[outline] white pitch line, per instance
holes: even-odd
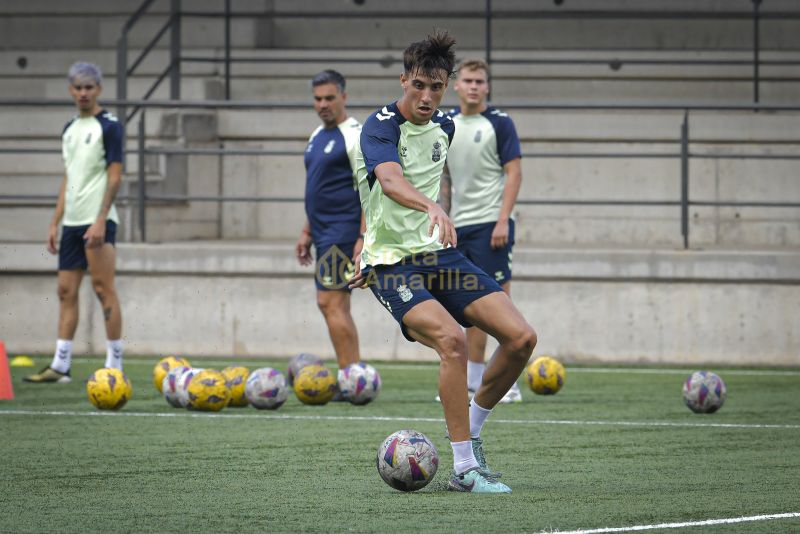
[[[709,526],[725,524],[731,524],[760,521],[765,521],[781,519],[796,518],[800,518],[800,513],[796,512],[787,513],[772,514],[731,518],[714,519],[698,521],[692,521],[631,526],[627,527],[612,527],[592,529],[565,531],[540,531],[540,534],[548,533],[569,534],[599,534],[638,531],[660,529],[683,528],[701,526]]]
[[[628,374],[679,375],[689,375],[700,369],[714,369],[714,366],[706,365],[693,369],[652,368],[648,367],[636,368],[619,368],[613,367],[609,368],[587,367],[566,367],[568,373]],[[718,372],[727,376],[800,376],[800,371],[775,369],[766,370],[748,369],[723,369]],[[377,369],[395,370],[409,370],[428,371],[438,369],[438,363],[434,362],[428,363],[417,363],[401,364],[376,361],[372,362]],[[273,365],[280,366],[288,365],[288,361],[263,362],[259,361],[214,360],[196,359],[198,364],[223,366],[234,365],[254,366],[258,365],[269,366]],[[136,358],[131,358],[125,361],[125,365],[154,365],[155,361]],[[73,358],[72,362],[81,363],[99,362],[99,358]]]
[[[700,369],[681,369],[637,368],[600,368],[578,367],[567,367],[568,372],[607,374],[641,374],[672,375],[674,374],[687,376]],[[786,370],[760,370],[738,369],[721,369],[718,374],[744,376],[800,376],[800,371]],[[704,369],[713,369],[715,366],[698,366]]]
[[[189,411],[162,412],[102,411],[88,411],[84,412],[72,411],[0,410],[0,415],[62,416],[75,417],[113,416],[120,417],[181,417],[198,418],[207,417],[229,419],[256,419],[301,420],[356,421],[433,422],[445,424],[443,418],[400,417],[380,416],[344,416],[322,415],[283,415],[263,412],[250,414],[193,412]],[[535,425],[607,426],[694,428],[776,429],[783,430],[799,430],[800,425],[756,424],[714,423],[643,422],[623,421],[540,420],[492,419],[493,423],[506,424]]]

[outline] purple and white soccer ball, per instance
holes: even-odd
[[[376,460],[377,469],[382,479],[391,487],[401,491],[416,491],[426,486],[433,478],[438,470],[439,462],[439,454],[434,444],[423,434],[414,430],[406,429],[395,432],[387,437],[378,449]]]
[[[179,407],[187,407],[189,403],[189,398],[188,389],[191,382],[195,376],[205,369],[202,368],[189,368],[179,376],[177,384],[177,398]]]
[[[245,394],[250,404],[259,409],[276,409],[283,405],[287,399],[289,390],[284,376],[280,371],[267,367],[258,369],[250,373],[245,385]]]
[[[695,413],[713,413],[720,409],[726,400],[726,386],[723,380],[715,373],[706,371],[699,371],[692,374],[685,382],[683,386],[683,398],[686,405]]]
[[[179,400],[178,391],[180,377],[183,373],[191,368],[187,366],[180,365],[169,370],[162,382],[162,392],[167,403],[174,407],[182,407]]]
[[[288,385],[293,386],[295,378],[296,378],[302,368],[311,365],[323,365],[324,363],[320,357],[316,355],[308,353],[301,353],[291,358],[289,363],[287,375],[288,375]]]
[[[379,374],[376,369],[372,366],[363,362],[359,362],[348,366],[340,372],[339,385],[339,389],[343,398],[356,405],[364,405],[376,399],[380,391],[381,385],[381,379]]]

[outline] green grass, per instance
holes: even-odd
[[[444,490],[452,460],[439,404],[435,403],[436,368],[431,365],[378,365],[384,384],[380,399],[364,408],[338,403],[317,407],[304,406],[292,396],[277,413],[230,407],[218,417],[173,409],[164,402],[150,381],[153,360],[128,358],[126,369],[134,385],[134,397],[120,413],[143,416],[76,416],[97,412],[86,399],[83,381],[101,360],[75,362],[71,385],[28,385],[20,381],[31,369],[12,369],[16,399],[0,403],[0,410],[25,411],[19,414],[0,414],[0,532],[158,531],[381,532],[409,531],[530,532],[642,525],[800,511],[800,373],[745,374],[740,370],[717,370],[728,383],[728,403],[714,415],[695,415],[683,406],[679,392],[685,375],[678,371],[649,373],[569,368],[566,387],[554,397],[539,397],[526,390],[523,404],[498,406],[483,433],[490,466],[502,472],[515,493],[499,496],[454,494]],[[434,441],[442,455],[441,468],[434,481],[421,492],[406,494],[392,490],[378,477],[373,460],[383,437],[400,428],[416,428]],[[776,532],[800,530],[800,518],[695,528],[704,532]],[[286,362],[247,362],[250,368],[269,364],[285,370]],[[38,411],[64,411],[69,415],[31,414]],[[780,425],[775,428],[709,425]],[[222,367],[222,362],[196,362],[197,365]]]

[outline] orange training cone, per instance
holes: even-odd
[[[3,341],[0,341],[0,400],[12,400],[14,396],[7,356],[5,346]]]

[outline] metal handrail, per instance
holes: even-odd
[[[681,210],[681,228],[685,248],[689,248],[689,206],[721,206],[787,208],[800,207],[800,202],[726,201],[697,201],[689,199],[689,159],[694,158],[744,159],[777,159],[800,160],[800,154],[719,154],[689,151],[689,114],[694,111],[744,111],[749,112],[772,111],[800,112],[800,105],[730,104],[688,103],[681,104],[652,102],[644,104],[603,104],[587,103],[543,104],[533,103],[504,105],[504,109],[531,109],[671,111],[682,111],[684,115],[678,140],[680,152],[647,152],[643,153],[619,152],[525,152],[523,157],[618,158],[679,158],[681,163],[681,196],[679,200],[557,199],[520,199],[516,202],[521,205],[532,205],[679,206]],[[237,149],[147,147],[145,136],[145,112],[141,113],[137,132],[139,168],[137,194],[133,196],[120,196],[121,200],[135,200],[139,211],[139,233],[142,240],[146,240],[146,205],[150,202],[303,202],[301,197],[239,197],[184,195],[155,195],[146,193],[145,154],[247,155],[300,156],[303,151],[295,150]],[[309,103],[284,103],[203,101],[115,100],[111,104],[146,108],[199,109],[277,109],[281,110],[308,109]],[[74,106],[73,102],[68,100],[17,99],[0,99],[0,107],[51,106]],[[21,200],[55,200],[53,195],[0,195],[0,199]],[[0,153],[59,153],[54,149],[26,148],[3,148]],[[368,102],[349,106],[376,109],[380,105]]]
[[[128,68],[128,34],[151,7],[156,0],[144,0],[142,4],[125,23],[117,42],[117,97],[121,102],[117,107],[117,116],[124,126],[142,108],[138,105],[129,116],[124,102],[128,96],[127,86],[129,77],[133,75],[135,71],[165,34],[170,29],[170,60],[166,69],[156,80],[145,94],[143,100],[147,100],[160,85],[168,72],[170,76],[170,98],[174,100],[180,99],[180,41],[181,7],[180,0],[170,0],[170,14],[166,22],[135,59],[132,66]]]
[[[535,102],[500,102],[492,105],[503,109],[528,110],[584,110],[605,111],[620,110],[643,111],[743,111],[761,112],[765,111],[800,112],[800,102],[795,104],[729,103],[717,104],[702,102],[686,102],[682,103],[653,101],[642,103],[601,103],[585,102],[581,103]],[[307,110],[311,107],[309,101],[287,102],[206,100],[177,100],[105,99],[102,104],[109,106],[139,106],[145,108],[203,109],[250,109]],[[0,98],[0,107],[72,107],[76,104],[70,99]],[[348,108],[376,110],[384,105],[386,101],[348,101]]]

